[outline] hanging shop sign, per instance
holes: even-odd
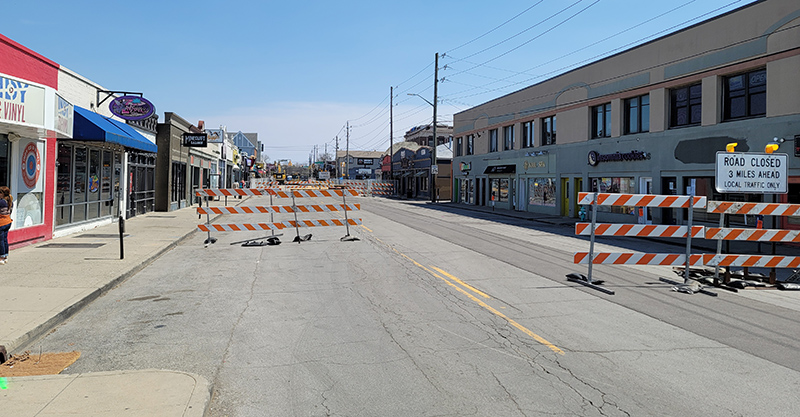
[[[206,129],[205,131],[207,135],[207,143],[224,143],[224,131],[221,129]]]
[[[31,85],[21,81],[0,76],[0,121],[6,122],[35,125],[40,127],[44,125],[44,102],[45,92],[44,88]]]
[[[588,154],[588,164],[591,166],[595,166],[602,162],[631,161],[639,161],[651,159],[651,153],[633,150],[631,152],[625,153],[618,152],[610,154],[600,154],[595,151],[590,151]]]
[[[782,194],[788,192],[787,168],[787,154],[748,153],[726,152],[716,152],[716,168],[715,187],[718,192],[725,193],[761,193]]]
[[[155,113],[155,108],[153,104],[143,97],[133,96],[122,96],[116,98],[109,103],[109,110],[115,115],[126,120],[141,120],[149,117]]]
[[[208,138],[206,133],[185,133],[183,136],[183,146],[190,147],[207,147],[207,140]]]

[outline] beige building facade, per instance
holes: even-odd
[[[688,185],[695,184],[696,193],[713,199],[800,202],[800,140],[800,3],[794,0],[759,1],[472,108],[454,115],[454,142],[453,179],[454,200],[465,204],[490,205],[515,210],[579,217],[578,191],[668,194],[686,194]],[[716,152],[725,150],[726,143],[738,142],[737,152],[762,152],[776,137],[780,143],[778,152],[788,154],[789,193],[756,195],[719,193],[714,188]],[[681,223],[683,213],[667,209],[642,212],[631,207],[602,211],[599,219],[659,224]],[[782,224],[792,229],[800,225]]]

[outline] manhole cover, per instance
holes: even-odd
[[[105,243],[52,243],[39,246],[39,248],[67,248],[84,249],[88,249],[97,248],[105,245]]]
[[[84,235],[74,236],[76,238],[118,238],[120,234],[82,234]],[[124,237],[129,237],[130,235],[125,233]]]

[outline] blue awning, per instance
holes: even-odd
[[[73,140],[90,141],[97,141],[117,143],[126,147],[146,152],[157,152],[157,146],[127,124],[104,116],[87,109],[78,106],[74,106],[74,117]]]

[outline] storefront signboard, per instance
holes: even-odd
[[[59,95],[56,95],[56,111],[55,130],[71,139],[73,133],[74,106]]]
[[[624,153],[618,152],[607,154],[601,154],[596,151],[590,151],[587,156],[587,161],[590,166],[596,166],[601,162],[630,161],[642,161],[651,159],[651,155],[646,152],[633,150],[630,152]]]
[[[110,102],[109,109],[114,115],[126,120],[140,120],[148,118],[155,113],[155,108],[153,104],[143,97],[133,96],[120,96],[122,97],[117,97]]]
[[[715,187],[718,192],[725,193],[741,193],[776,194],[788,192],[787,168],[787,154],[748,153],[726,152],[716,152],[716,170]]]
[[[204,133],[187,133],[183,135],[183,146],[190,147],[207,147],[207,135]]]
[[[45,92],[44,88],[31,85],[22,81],[17,80],[0,76],[0,122],[34,125],[38,127],[44,127],[44,102]]]

